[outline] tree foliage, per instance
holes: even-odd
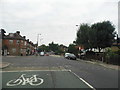
[[[49,47],[43,44],[44,45],[39,46],[38,49],[39,52],[43,51],[48,52],[49,51]]]
[[[75,44],[69,44],[68,48],[68,52],[71,53],[75,54],[77,57],[78,53],[78,49],[77,49]]]
[[[60,45],[53,43],[55,42],[53,42],[49,44],[49,48],[50,50],[56,52],[54,51],[58,50],[58,46]]]
[[[83,45],[85,48],[86,49],[98,48],[99,50],[99,51],[104,48],[107,47],[111,46],[113,42],[115,35],[115,31],[114,31],[115,29],[113,25],[112,25],[110,21],[102,21],[104,22],[99,22],[94,24],[90,26],[87,24],[82,24],[79,29],[77,33],[77,35],[76,44],[81,45]]]
[[[110,21],[104,21],[102,22],[93,24],[91,27],[92,29],[96,30],[96,34],[97,38],[96,36],[97,42],[96,43],[96,47],[100,50],[106,47],[110,47],[112,44],[114,40],[115,34],[115,29],[113,25],[112,25]]]
[[[50,52],[52,51],[56,54],[61,54],[65,53],[65,49],[67,48],[65,45],[61,44],[62,45],[56,44],[53,42],[51,44],[50,42],[48,46],[47,46],[43,44],[44,45],[39,46],[38,51],[41,52],[41,51]]]

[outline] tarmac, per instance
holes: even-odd
[[[92,61],[84,60],[80,59],[76,59],[79,61],[88,63],[100,65],[104,67],[116,70],[119,70],[120,68],[120,66],[117,65],[107,64],[101,61],[94,61],[96,60]],[[59,57],[64,57],[62,56],[56,55],[52,55],[50,56]]]
[[[116,65],[108,64],[98,61],[100,62],[96,61],[89,61],[85,60],[77,59],[79,61],[93,64],[97,64],[102,66],[108,68],[116,70],[119,70],[120,66]],[[5,62],[0,62],[0,69],[2,69],[8,67],[10,64],[11,63]],[[51,56],[58,57],[62,57],[64,56],[52,55]]]

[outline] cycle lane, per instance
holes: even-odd
[[[34,70],[32,71],[14,71],[2,72],[3,75],[2,80],[2,88],[90,88],[94,89],[93,87],[86,82],[70,71],[55,71],[57,70],[49,71],[38,71],[40,70],[36,71]]]

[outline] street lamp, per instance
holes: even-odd
[[[76,24],[76,27],[78,27],[77,30],[79,30],[80,25]]]
[[[82,47],[78,46],[78,52],[79,50],[78,55],[80,59],[81,52],[80,54],[81,48]],[[78,33],[77,29],[78,31],[80,26],[80,25],[77,24],[77,26],[76,24],[77,30],[76,30]]]
[[[42,34],[38,34],[37,37],[37,47],[38,45],[39,35],[40,35]]]
[[[41,42],[43,39],[42,37],[40,40],[41,46],[42,44],[42,42]]]
[[[37,44],[35,49],[36,51],[35,50],[36,53],[36,57],[38,54],[38,45],[39,35],[40,35],[42,34],[37,34]]]
[[[75,25],[78,27],[80,25]]]

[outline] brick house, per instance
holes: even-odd
[[[32,54],[27,52],[27,51],[29,48],[31,52],[32,51],[35,49],[35,45],[27,40],[26,41],[26,37],[25,36],[21,36],[20,33],[20,31],[16,31],[16,33],[10,33],[7,35],[3,34],[6,33],[3,29],[1,30],[2,34],[2,55],[12,55],[21,56],[19,55],[23,56],[27,55],[31,55]],[[32,48],[33,49],[30,49],[30,45]]]
[[[30,41],[28,40],[30,39],[27,39],[26,52],[27,54],[25,55],[31,55],[35,54],[35,48],[37,46]]]

